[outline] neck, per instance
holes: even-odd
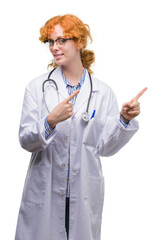
[[[83,72],[83,68],[84,69],[81,62],[79,64],[73,63],[75,64],[71,64],[68,66],[61,66],[61,70],[62,70],[64,75],[68,82],[69,82],[73,85],[77,85],[77,84],[82,76]]]

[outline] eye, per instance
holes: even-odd
[[[54,45],[54,41],[50,39],[49,38],[48,43],[50,46]]]
[[[59,44],[64,44],[66,41],[67,40],[63,38],[59,38],[61,39],[58,39]]]

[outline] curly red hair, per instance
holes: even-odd
[[[90,32],[89,26],[88,25],[83,23],[79,18],[75,16],[70,14],[65,14],[67,15],[60,16],[56,16],[48,20],[45,24],[40,30],[40,35],[39,40],[42,42],[46,41],[51,33],[53,32],[56,25],[59,24],[63,28],[64,36],[65,37],[74,37],[81,49],[80,53],[81,55],[81,59],[83,66],[84,67],[91,73],[93,72],[90,68],[91,64],[95,61],[95,56],[94,52],[86,49],[88,41],[89,38],[92,43],[92,38]],[[57,64],[52,59],[52,63],[48,65],[54,67],[57,67]]]

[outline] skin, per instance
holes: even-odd
[[[49,47],[49,49],[54,58],[57,65],[61,66],[62,72],[63,70],[64,75],[69,82],[73,85],[77,85],[81,77],[83,72],[83,68],[80,56],[80,50],[82,46],[80,46],[73,40],[68,40],[65,44],[65,46],[60,48],[58,47],[56,43],[52,46]],[[55,31],[49,36],[49,39],[54,40],[55,40],[60,37],[64,38],[64,35],[62,27],[60,25],[56,25],[55,27]]]
[[[49,49],[54,58],[56,62],[61,68],[66,79],[73,85],[77,85],[83,73],[83,68],[80,56],[80,49],[83,47],[78,45],[77,44],[74,40],[68,40],[65,44],[65,46],[60,48],[58,47],[56,43],[52,46],[49,47]],[[79,91],[75,91],[66,99],[57,105],[53,110],[47,117],[48,122],[50,126],[52,129],[60,122],[64,121],[69,118],[73,115],[73,103],[69,102],[79,93]],[[121,111],[121,114],[124,116],[123,121],[128,122],[124,119],[131,120],[136,117],[140,114],[140,105],[138,101],[138,100],[144,93],[147,89],[148,88],[145,88],[137,94],[133,99],[128,102],[123,104]],[[49,37],[49,39],[54,40],[55,40],[59,37],[64,37],[63,31],[62,27],[58,24],[59,25],[56,25],[54,30],[52,33]]]
[[[148,88],[145,88],[137,94],[133,99],[128,102],[123,104],[121,111],[121,113],[127,120],[131,120],[136,117],[140,114],[140,103],[138,101],[139,98],[144,94],[147,89]],[[123,120],[126,122],[124,118]]]
[[[58,123],[63,121],[69,118],[73,115],[73,103],[70,102],[70,100],[74,98],[79,92],[80,91],[74,91],[69,97],[57,105],[53,110],[47,117],[48,122],[51,128],[53,129]]]

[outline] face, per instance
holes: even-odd
[[[49,47],[50,50],[55,60],[56,64],[62,66],[66,66],[73,62],[76,62],[78,57],[79,59],[80,57],[80,50],[78,47],[76,42],[72,39],[68,40],[64,43],[64,46],[57,46],[56,42],[54,42],[54,44],[50,46]],[[59,38],[65,38],[64,36],[62,27],[60,25],[56,25],[54,31],[49,37],[50,40],[55,40]]]

